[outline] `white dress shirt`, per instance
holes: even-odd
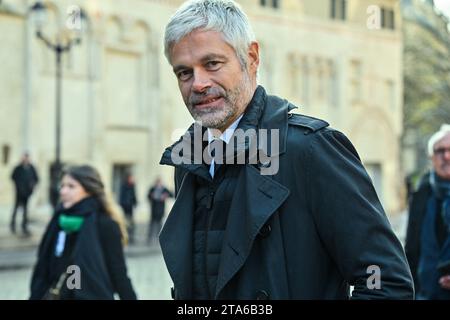
[[[223,133],[219,130],[218,129],[210,128],[207,129],[208,135],[208,143],[210,144],[213,140],[217,139],[221,139],[223,141],[227,144],[228,144],[243,115],[243,114],[237,118]],[[209,172],[212,178],[213,176],[214,178],[214,158],[213,157],[210,167]],[[225,154],[225,149],[224,152]]]

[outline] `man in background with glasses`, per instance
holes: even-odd
[[[428,154],[431,160],[432,168],[422,179],[418,189],[411,197],[409,218],[406,243],[406,253],[414,279],[417,299],[450,300],[450,124],[443,124],[439,131],[432,135],[428,143]]]

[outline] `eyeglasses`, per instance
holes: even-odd
[[[446,148],[443,147],[439,148],[433,150],[434,154],[440,156],[445,156],[443,155],[447,152],[450,152],[450,148]]]

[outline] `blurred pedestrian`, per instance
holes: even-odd
[[[150,203],[151,211],[151,215],[149,228],[148,233],[148,238],[147,240],[149,244],[156,242],[158,236],[161,229],[162,223],[162,219],[164,215],[165,211],[165,203],[168,197],[173,197],[172,191],[171,193],[163,184],[161,178],[158,177],[155,182],[155,183],[150,189],[148,193],[148,199]]]
[[[128,275],[123,248],[127,241],[127,235],[123,216],[113,206],[112,202],[106,198],[105,189],[97,170],[90,166],[83,165],[68,168],[63,171],[60,192],[60,202],[39,246],[37,263],[34,268],[31,284],[31,299],[114,299],[114,293],[118,294],[121,299],[137,299]],[[70,266],[78,268],[81,282],[80,287],[71,288],[66,283]]]
[[[35,187],[39,180],[35,167],[31,164],[29,154],[25,153],[22,158],[21,163],[14,168],[11,178],[15,185],[16,196],[15,197],[15,203],[13,211],[10,225],[10,229],[12,233],[16,233],[16,217],[19,207],[23,208],[22,226],[22,230],[25,235],[28,236],[31,234],[28,228],[28,202],[30,197],[34,191]]]
[[[125,215],[129,237],[130,244],[133,244],[135,239],[135,225],[133,217],[133,213],[134,209],[137,204],[137,201],[135,189],[135,183],[134,178],[132,174],[127,174],[123,182],[122,182],[120,190],[119,203],[122,208]]]
[[[430,137],[428,144],[428,152],[432,165],[432,169],[422,177],[418,190],[412,194],[409,209],[409,217],[405,249],[414,280],[417,299],[450,300],[450,124],[441,125],[441,129]]]

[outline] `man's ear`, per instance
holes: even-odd
[[[255,41],[250,44],[248,51],[248,67],[251,74],[256,74],[259,64],[260,60],[259,59],[259,46],[258,42]]]

